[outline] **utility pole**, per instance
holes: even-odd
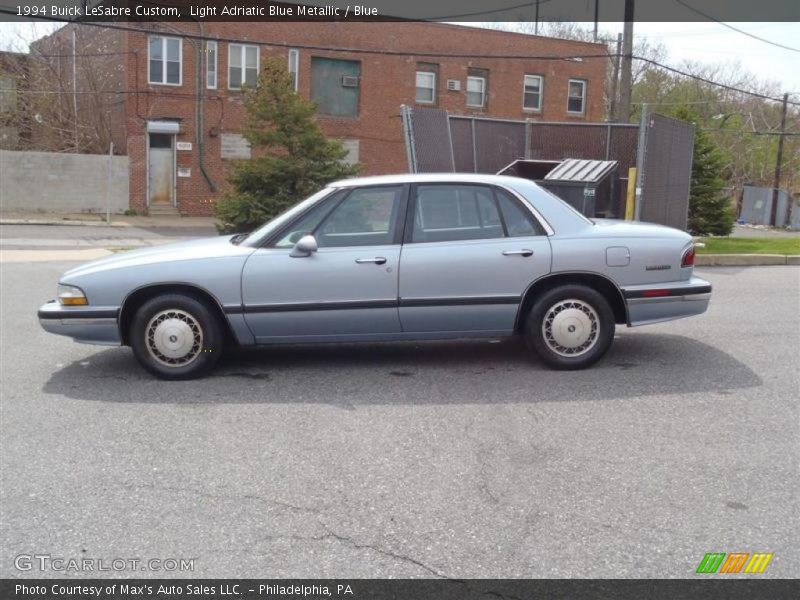
[[[787,107],[788,101],[788,93],[784,93],[783,97],[780,133],[778,137],[778,144],[775,169],[770,222],[772,226],[777,226],[777,210],[779,191],[781,176],[781,172],[783,149],[786,130]]]
[[[625,0],[624,13],[623,46],[621,60],[620,87],[620,95],[618,107],[618,120],[627,123],[630,119],[631,110],[632,66],[633,33],[634,11],[634,0]]]
[[[598,40],[598,31],[599,9],[599,0],[595,0],[594,5],[594,18],[593,41],[596,43]]]
[[[619,78],[621,57],[622,39],[622,33],[617,33],[616,51],[613,63],[613,73],[611,95],[610,101],[609,118],[611,122],[618,122],[618,100]]]
[[[74,25],[71,34],[72,32],[72,66],[73,108],[74,130],[74,139],[75,153],[79,152],[78,127],[78,116],[77,93],[77,72],[76,31]]]

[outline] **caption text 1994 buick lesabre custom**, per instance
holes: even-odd
[[[225,236],[132,251],[83,265],[62,275],[56,300],[43,305],[37,314],[44,329],[88,343],[131,346],[137,359],[149,372],[166,379],[192,378],[208,372],[228,343],[239,345],[492,337],[522,334],[543,363],[562,370],[587,367],[602,357],[613,341],[615,324],[641,325],[704,313],[710,300],[711,284],[693,276],[694,245],[688,233],[651,224],[588,219],[530,181],[510,177],[450,174],[446,175],[404,175],[356,179],[334,183],[249,235]]]

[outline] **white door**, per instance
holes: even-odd
[[[150,133],[149,138],[148,184],[149,196],[149,206],[162,207],[174,206],[175,172],[174,143],[174,136],[170,134]]]

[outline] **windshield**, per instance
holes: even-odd
[[[315,203],[332,192],[332,188],[325,188],[295,205],[288,210],[268,222],[248,235],[242,242],[244,244],[248,246],[259,246],[263,240],[273,232]]]

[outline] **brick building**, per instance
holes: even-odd
[[[607,62],[603,45],[436,23],[393,22],[373,23],[345,22],[206,22],[157,24],[147,33],[69,25],[37,43],[37,50],[46,54],[48,47],[69,47],[75,29],[77,54],[95,55],[105,61],[105,84],[118,90],[113,104],[85,108],[83,119],[102,115],[118,152],[130,158],[130,206],[138,212],[211,215],[213,203],[224,189],[230,161],[246,158],[250,151],[240,134],[244,114],[240,85],[254,82],[261,63],[269,56],[284,57],[300,94],[318,103],[318,118],[326,134],[343,140],[353,161],[359,162],[365,175],[408,171],[399,109],[402,104],[439,107],[456,114],[554,121],[597,121],[602,118],[603,88]]]

